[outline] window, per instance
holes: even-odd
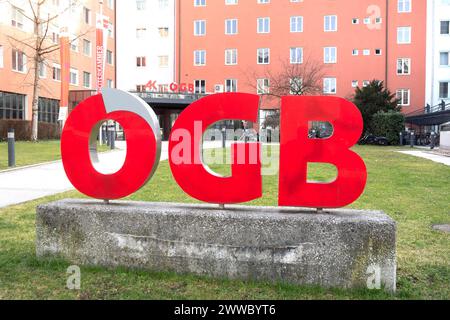
[[[87,24],[91,24],[91,10],[85,7],[83,7],[83,18],[85,23]]]
[[[238,0],[225,0],[225,5],[234,5],[238,4]]]
[[[325,16],[324,19],[324,31],[327,32],[333,32],[337,31],[337,17],[336,15],[332,15],[330,16]]]
[[[142,11],[146,9],[146,0],[136,0],[136,8],[138,11]]]
[[[139,67],[146,67],[146,57],[137,57],[136,60],[136,66]]]
[[[198,20],[194,21],[194,35],[197,36],[204,36],[206,33],[206,21],[204,20]]]
[[[375,55],[379,56],[382,55],[382,49],[375,49]]]
[[[448,52],[440,52],[440,66],[443,67],[448,67],[450,66],[449,57],[450,52],[446,51]]]
[[[324,78],[323,85],[323,93],[328,94],[336,94],[337,92],[336,82],[336,78]]]
[[[197,66],[202,66],[206,65],[206,51],[204,50],[198,50],[194,51],[194,65]]]
[[[206,80],[195,80],[194,83],[194,89],[195,93],[199,94],[203,94],[206,93]]]
[[[370,82],[369,80],[364,80],[363,83],[363,87],[365,87],[369,86]]]
[[[270,83],[269,79],[265,78],[261,78],[263,79],[257,79],[257,94],[268,94],[270,91]]]
[[[440,34],[443,35],[449,35],[450,33],[450,21],[448,20],[446,21],[441,21],[440,24]]]
[[[109,23],[108,26],[107,31],[109,39],[110,38],[114,38],[114,27],[112,23]]]
[[[266,17],[262,18],[258,18],[257,21],[257,33],[269,33],[270,31],[270,18]]]
[[[144,28],[137,28],[136,31],[136,37],[137,39],[141,39],[145,37],[146,31],[148,29]]]
[[[398,0],[398,13],[407,13],[411,12],[411,0]]]
[[[236,65],[237,63],[237,49],[226,49],[225,52],[225,65]]]
[[[159,0],[158,3],[160,9],[163,9],[168,8],[169,4],[169,0]]]
[[[290,18],[290,32],[294,33],[297,32],[303,32],[303,17],[301,16],[294,16]]]
[[[107,79],[107,88],[114,88],[114,81],[110,79]]]
[[[88,39],[83,39],[83,51],[84,55],[89,56],[91,56],[91,41],[87,40]]]
[[[59,42],[59,33],[57,32],[52,32],[52,41],[54,44],[58,44]]]
[[[398,27],[397,30],[397,43],[400,44],[410,44],[411,42],[411,27]]]
[[[408,89],[400,89],[398,90],[396,95],[398,100],[399,100],[398,105],[403,106],[409,106],[410,104],[410,90]]]
[[[136,91],[139,92],[143,92],[147,91],[147,89],[146,85],[136,85]]]
[[[27,59],[25,55],[22,51],[12,49],[12,69],[13,71],[25,73],[26,71],[26,67]]]
[[[364,57],[365,56],[369,56],[370,54],[370,49],[364,49],[363,52]]]
[[[359,54],[359,50],[357,49],[353,49],[352,52],[353,57],[354,56],[358,56]]]
[[[59,116],[60,101],[58,100],[39,97],[38,102],[38,122],[55,123],[57,123]]]
[[[301,78],[295,77],[289,79],[290,85],[290,94],[293,95],[299,95],[303,94],[303,82]]]
[[[70,69],[70,82],[68,82],[72,85],[73,85],[77,86],[78,84],[78,70],[74,69]]]
[[[159,66],[160,67],[164,68],[168,67],[169,63],[169,57],[166,55],[161,55],[163,56],[158,56]]]
[[[83,86],[86,88],[90,88],[91,86],[91,74],[88,72],[83,72]]]
[[[290,63],[293,64],[299,64],[303,63],[303,48],[299,47],[294,47],[296,48],[290,48]]]
[[[73,39],[70,43],[70,47],[72,51],[77,52],[78,52],[79,48],[79,43],[78,39]]]
[[[270,3],[270,0],[258,0],[257,3],[260,4],[265,4]]]
[[[324,63],[336,63],[337,61],[337,48],[335,47],[325,47],[324,50]]]
[[[233,35],[238,33],[238,20],[236,19],[229,19],[225,20],[225,34],[228,35]]]
[[[107,3],[108,8],[113,9],[114,9],[114,0],[108,0]]]
[[[11,25],[20,29],[23,29],[24,25],[24,18],[23,11],[20,9],[16,7],[12,6],[12,8],[11,15],[12,13],[11,20]]]
[[[199,6],[206,6],[206,0],[194,0],[194,6],[198,7]]]
[[[397,61],[397,75],[410,75],[411,58],[399,58]]]
[[[61,68],[60,66],[55,64],[54,66],[53,64],[52,73],[52,79],[56,81],[61,81]]]
[[[25,119],[25,95],[18,94],[0,91],[0,119]]]
[[[159,34],[161,38],[167,38],[169,35],[169,28],[167,27],[160,27],[159,29],[158,27]]]
[[[357,18],[353,18],[352,20],[352,24],[357,25],[355,24],[359,24],[359,19]]]
[[[237,92],[237,80],[235,79],[226,79],[225,82],[225,92]]]
[[[38,68],[39,78],[46,78],[46,76],[47,72],[46,67],[44,62],[41,62],[38,64]]]
[[[439,89],[439,98],[442,99],[448,99],[449,97],[449,86],[450,82],[446,81],[448,82],[440,82]]]
[[[270,62],[270,49],[266,48],[259,48],[261,49],[257,49],[257,64],[269,64]]]
[[[113,65],[114,64],[113,57],[113,52],[109,50],[107,50],[106,56],[106,60],[109,65]]]
[[[359,82],[357,80],[353,80],[352,82],[352,86],[353,88],[357,88],[359,86]]]

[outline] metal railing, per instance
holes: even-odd
[[[445,103],[444,99],[442,102],[434,106],[428,105],[423,108],[424,109],[419,109],[409,113],[405,114],[406,117],[414,116],[418,115],[434,113],[450,110],[450,103]]]

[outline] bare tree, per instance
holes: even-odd
[[[307,57],[303,59],[302,63],[291,63],[290,60],[280,60],[280,67],[276,71],[268,67],[262,72],[251,71],[246,73],[247,79],[247,85],[255,90],[261,96],[260,103],[279,105],[279,101],[281,97],[291,95],[319,95],[322,91],[322,83],[325,72],[325,67],[323,63]],[[274,108],[266,117],[263,123],[263,127],[271,127],[275,128],[279,126],[280,120],[280,111]]]
[[[31,74],[31,84],[33,88],[32,99],[32,120],[31,141],[38,141],[38,123],[39,95],[41,87],[41,81],[39,75],[40,66],[45,63],[48,57],[60,50],[60,44],[58,40],[52,39],[53,35],[49,32],[51,25],[55,25],[60,15],[79,5],[78,0],[69,0],[67,5],[58,12],[53,14],[45,13],[45,6],[51,1],[47,0],[28,0],[26,5],[28,10],[21,10],[20,13],[23,17],[31,22],[33,26],[33,34],[28,33],[26,37],[21,38],[17,38],[13,36],[9,36],[9,41],[14,49],[18,49],[22,50],[26,56],[31,62],[31,66],[28,70],[27,78]],[[75,41],[83,35],[81,34],[76,37],[73,37],[71,41]],[[8,1],[11,6],[14,6],[14,2]],[[82,34],[88,33],[88,30]]]
[[[284,60],[280,61],[281,67],[279,70],[275,71],[269,68],[268,68],[262,73],[250,72],[248,79],[248,85],[256,90],[260,94],[278,98],[289,95],[319,95],[322,91],[322,80],[324,76],[324,64],[308,58],[301,63],[294,64]]]

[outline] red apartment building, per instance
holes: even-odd
[[[350,98],[357,86],[362,87],[372,79],[383,80],[392,92],[397,92],[406,113],[423,108],[425,104],[426,40],[427,5],[425,0],[182,0],[177,0],[176,17],[176,61],[175,80],[180,83],[195,83],[196,92],[209,93],[220,91],[234,91],[256,93],[256,81],[263,88],[268,84],[263,78],[268,69],[275,72],[285,63],[301,63],[307,59],[323,64],[323,94]],[[269,100],[263,104],[262,109],[278,108]],[[258,74],[257,79],[248,76]]]
[[[33,70],[33,54],[26,42],[33,38],[33,25],[27,17],[31,16],[31,8],[27,0],[15,0],[0,2],[0,120],[31,120],[32,116]],[[95,76],[96,72],[95,55],[95,43],[96,39],[95,26],[96,15],[99,11],[99,0],[83,0],[74,5],[70,12],[71,22],[74,34],[71,34],[70,57],[70,92],[89,92],[95,89]],[[61,96],[61,68],[60,53],[59,49],[47,55],[45,61],[39,65],[40,88],[39,97],[39,122],[57,123]],[[110,18],[111,30],[107,36],[107,55],[105,71],[105,86],[113,87],[116,80],[115,69],[115,59],[116,49],[114,33],[115,19],[115,0],[107,0],[104,5],[103,13]],[[60,28],[59,19],[55,19],[49,26],[49,31],[44,41],[47,47],[54,47],[59,44]],[[46,1],[42,8],[51,18],[61,12],[63,1]],[[16,43],[10,39],[23,39],[23,43]],[[83,96],[78,101],[82,100]]]

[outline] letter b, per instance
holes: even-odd
[[[281,113],[281,133],[279,206],[290,206],[320,208],[336,208],[348,205],[357,200],[364,190],[367,179],[366,167],[361,157],[349,149],[356,144],[360,137],[363,129],[363,122],[361,114],[355,105],[345,99],[334,97],[291,96],[282,98]],[[307,171],[308,163],[327,163],[335,165],[338,171],[337,179],[331,183],[314,183],[307,180]],[[333,135],[327,139],[312,139],[308,137],[309,123],[313,121],[329,122],[334,128]]]

